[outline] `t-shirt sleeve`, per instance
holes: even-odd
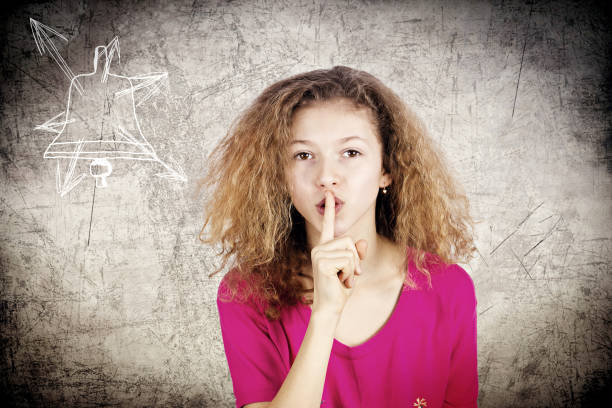
[[[222,302],[220,295],[228,296],[223,280],[219,287],[217,295],[217,304],[224,347],[232,380],[236,406],[238,408],[250,403],[271,401],[279,390],[286,376],[281,355],[269,334],[269,327],[266,323],[266,318],[253,303],[227,302],[226,297]]]
[[[477,407],[478,387],[477,340],[477,315],[476,311],[477,301],[473,281],[464,269],[457,265],[453,265],[452,277],[453,286],[451,298],[451,310],[454,338],[453,346],[451,354],[449,380],[447,385],[443,407],[457,407],[466,408]]]

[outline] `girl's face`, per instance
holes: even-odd
[[[334,237],[349,236],[355,240],[375,235],[375,206],[379,189],[390,184],[392,178],[382,169],[382,146],[378,138],[376,129],[368,115],[368,108],[363,107],[356,111],[348,101],[341,99],[335,99],[299,108],[294,114],[291,130],[292,139],[287,152],[290,156],[290,163],[285,172],[292,201],[296,209],[305,218],[308,241],[311,247],[317,245],[322,227],[323,213],[319,206],[324,199],[326,190],[331,190],[336,198],[336,203],[342,204],[336,212],[334,227]]]

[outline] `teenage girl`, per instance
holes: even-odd
[[[447,170],[443,160],[417,119],[394,92],[368,73],[341,66],[299,74],[270,85],[240,116],[210,156],[209,172],[200,184],[207,187],[206,219],[199,238],[207,244],[220,244],[223,263],[218,272],[234,257],[231,269],[222,280],[216,297],[223,340],[237,407],[475,407],[478,393],[475,290],[470,276],[454,262],[467,262],[475,249],[468,201]]]

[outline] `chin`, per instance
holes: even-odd
[[[348,230],[342,226],[337,226],[334,231],[334,237],[336,238],[345,236],[348,232]]]

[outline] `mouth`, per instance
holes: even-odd
[[[337,213],[343,205],[344,203],[345,202],[335,196],[335,212]],[[324,214],[325,206],[325,199],[323,199],[316,205],[317,209],[320,214]]]

